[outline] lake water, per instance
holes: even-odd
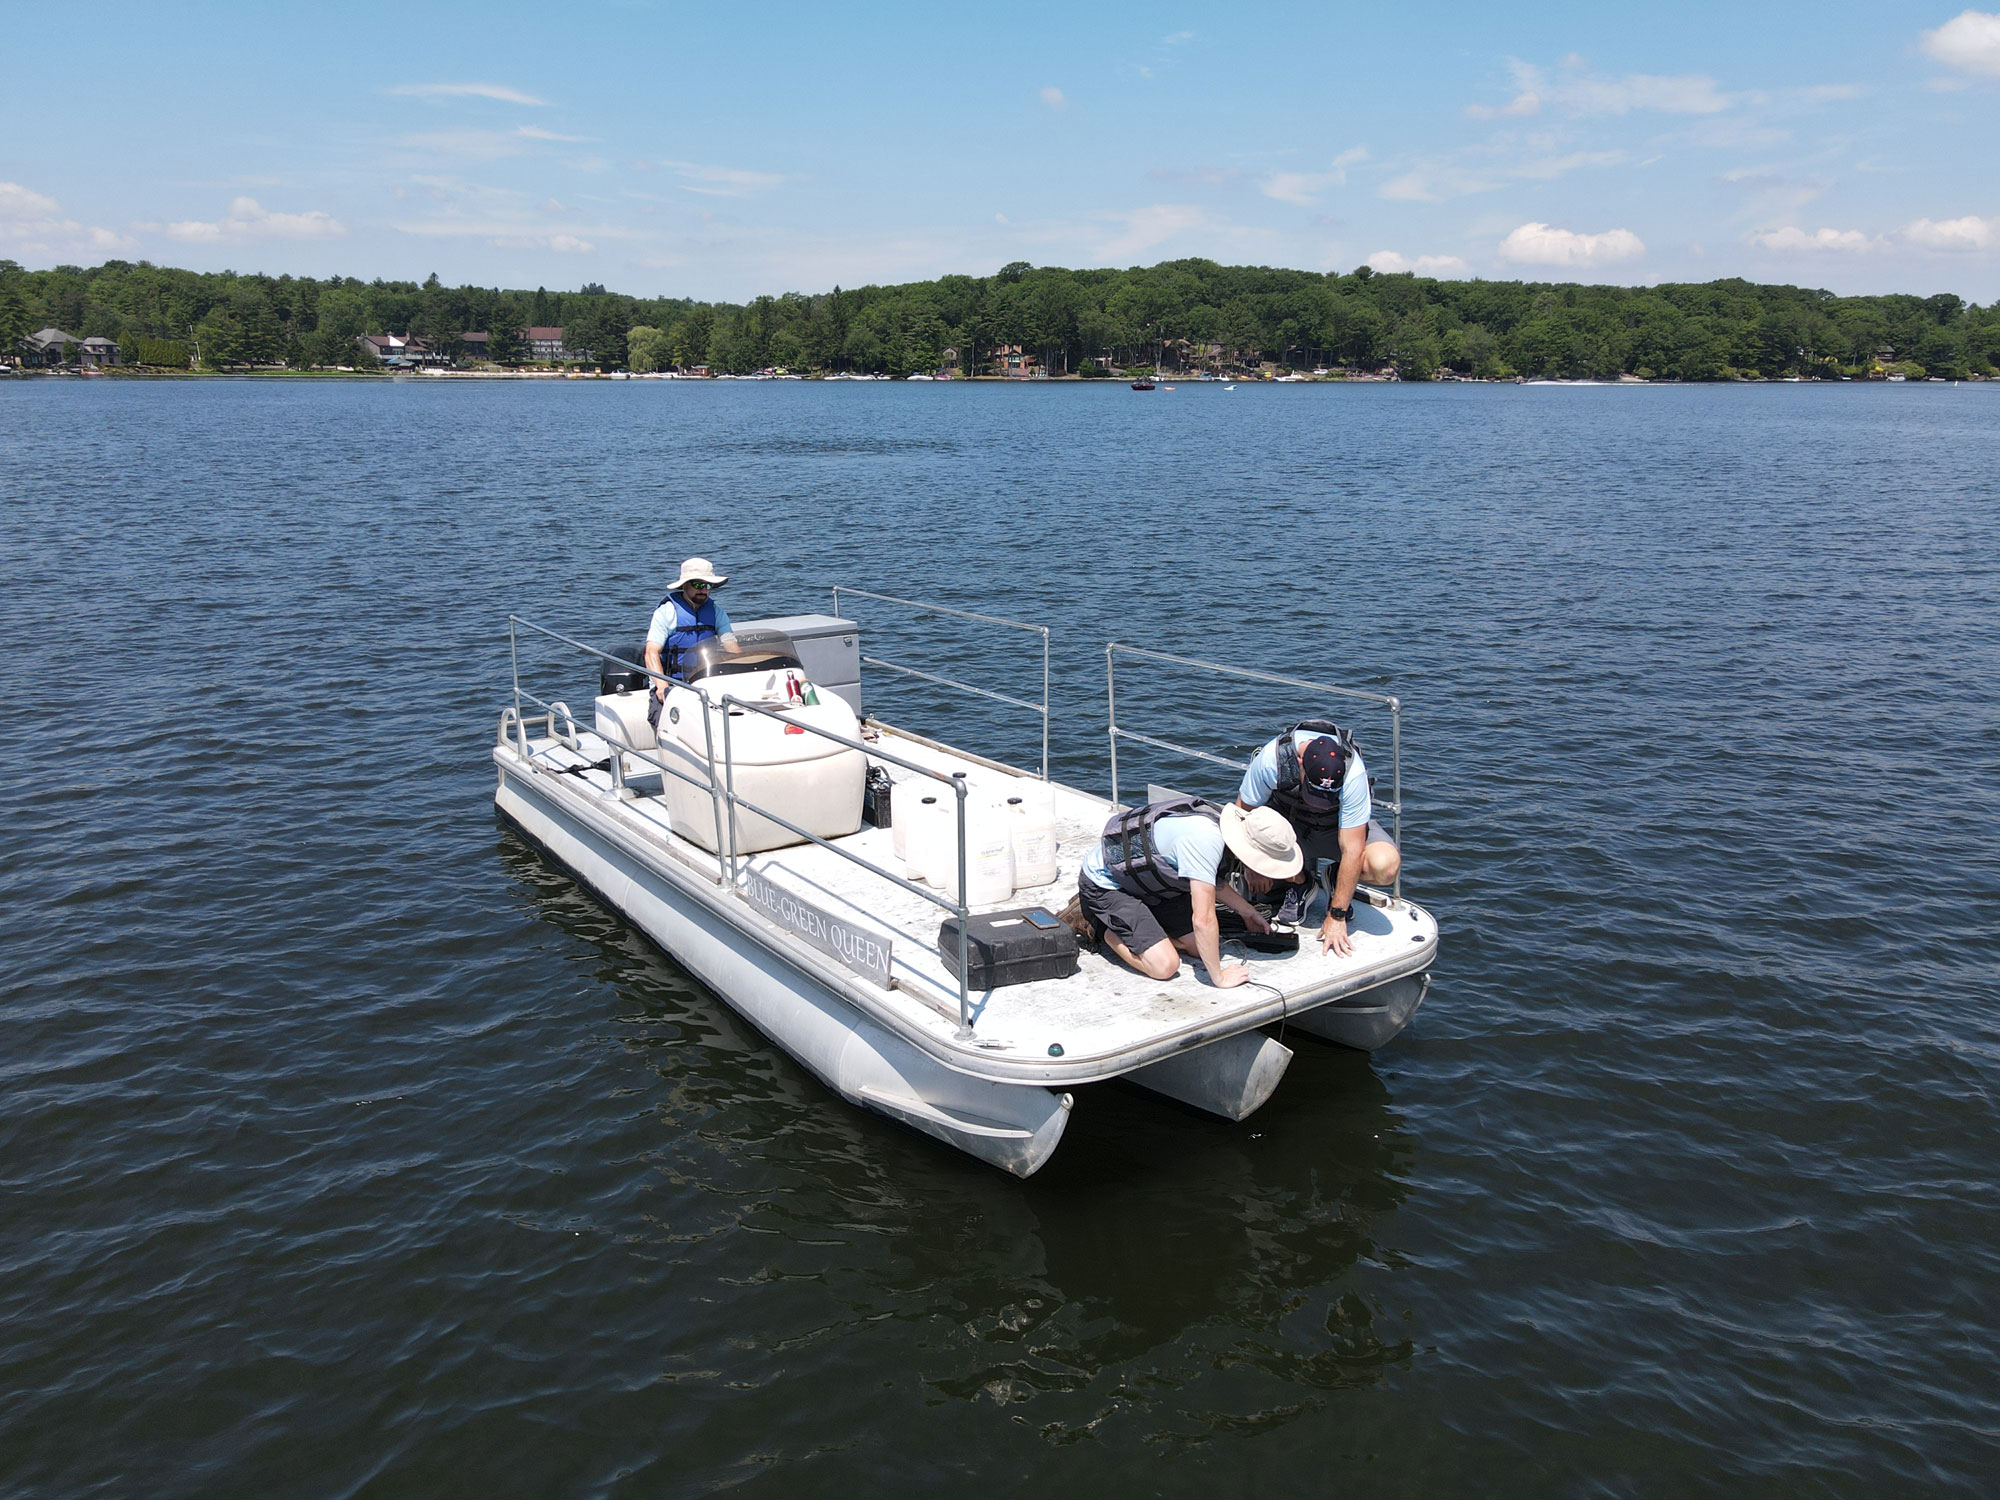
[[[2000,1468],[2000,872],[2000,386],[1663,388],[1347,387],[1115,389],[875,385],[96,382],[0,385],[0,619],[9,640],[0,1027],[0,1492],[13,1496],[1077,1493],[1093,1483],[1141,1494],[1929,1494],[1987,1488]],[[1112,1085],[1084,1090],[1053,1164],[1024,1184],[842,1103],[495,821],[488,747],[508,687],[509,610],[612,644],[631,640],[686,553],[715,558],[736,617],[827,608],[834,582],[1050,623],[1055,633],[1055,773],[1104,790],[1103,643],[1110,638],[1399,693],[1405,701],[1406,890],[1444,923],[1436,984],[1410,1032],[1372,1059],[1305,1041],[1273,1103],[1232,1126]],[[1132,671],[1119,719],[1239,754],[1311,705]],[[868,606],[869,652],[1037,694],[1040,667],[1019,645]],[[872,708],[1033,764],[1033,721],[870,676]],[[547,695],[588,699],[592,670],[540,652],[524,664]],[[1124,752],[1121,777],[1210,782]],[[1362,747],[1384,772],[1387,734],[1364,716]]]

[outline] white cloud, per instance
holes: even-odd
[[[1167,35],[1161,39],[1161,44],[1167,46],[1173,46],[1185,43],[1194,39],[1197,34],[1191,30],[1183,30]]]
[[[130,252],[138,247],[130,237],[103,228],[85,225],[64,215],[58,201],[13,182],[0,181],[0,243],[11,255],[55,259],[73,256],[109,255]]]
[[[1419,276],[1436,277],[1462,276],[1469,272],[1469,265],[1460,257],[1445,255],[1420,255],[1411,260],[1392,250],[1378,250],[1366,258],[1366,263],[1377,272],[1390,274],[1404,272],[1412,272]]]
[[[2000,220],[1967,216],[1951,220],[1937,221],[1927,218],[1916,220],[1898,232],[1905,241],[1926,249],[1945,251],[1972,251],[1985,250],[2000,242]]]
[[[474,97],[527,106],[546,107],[547,101],[518,90],[501,85],[484,83],[432,83],[402,85],[389,88],[388,93],[401,96],[432,98]]]
[[[1380,197],[1394,201],[1442,202],[1442,195],[1432,190],[1429,180],[1424,173],[1413,171],[1398,176],[1385,183],[1378,191]]]
[[[1622,227],[1597,234],[1584,234],[1552,227],[1546,223],[1530,222],[1521,225],[1506,236],[1498,248],[1502,256],[1515,263],[1571,267],[1588,267],[1625,261],[1644,253],[1645,247],[1636,234]]]
[[[504,235],[491,237],[488,242],[498,248],[516,249],[547,250],[562,253],[591,253],[597,248],[592,242],[564,232],[552,235]]]
[[[1494,191],[1520,181],[1551,181],[1581,167],[1617,166],[1630,159],[1624,151],[1573,152],[1565,156],[1529,158],[1508,163],[1477,162],[1469,167],[1449,161],[1428,163],[1389,180],[1378,189],[1378,195],[1391,201],[1436,202]]]
[[[1543,69],[1517,61],[1509,62],[1516,90],[1513,99],[1501,106],[1469,105],[1464,112],[1472,118],[1487,119],[1529,117],[1549,108],[1576,116],[1623,115],[1638,111],[1693,115],[1716,114],[1730,109],[1732,100],[1721,93],[1715,80],[1703,74],[1665,75],[1628,74],[1618,77],[1589,76],[1581,72],[1582,60],[1573,54],[1563,62],[1572,76],[1551,78]]]
[[[1316,202],[1318,194],[1329,187],[1346,185],[1348,167],[1366,160],[1369,154],[1365,148],[1357,147],[1343,152],[1332,160],[1327,171],[1318,173],[1278,172],[1267,175],[1260,184],[1260,190],[1266,197],[1306,207]]]
[[[663,160],[655,165],[677,173],[683,179],[680,185],[683,190],[708,196],[747,197],[777,186],[786,180],[782,174],[679,161]]]
[[[1050,85],[1039,90],[1038,96],[1042,103],[1051,109],[1059,112],[1067,108],[1068,100],[1060,88]]]
[[[1100,215],[1094,227],[1054,220],[1026,233],[1028,238],[1050,246],[1060,255],[1073,255],[1079,240],[1092,246],[1087,253],[1098,263],[1130,263],[1172,240],[1192,239],[1183,252],[1225,259],[1232,257],[1268,257],[1272,252],[1274,232],[1261,226],[1235,224],[1207,208],[1191,204],[1154,204]],[[1105,220],[1120,227],[1109,231],[1102,228]]]
[[[346,228],[330,215],[316,210],[299,213],[272,213],[251,197],[238,197],[232,201],[227,216],[217,221],[182,221],[165,224],[164,231],[168,237],[190,243],[216,243],[226,240],[257,238],[308,240],[336,238],[347,234]]]
[[[559,133],[536,126],[522,125],[507,131],[472,128],[418,132],[399,137],[395,144],[405,149],[486,159],[495,159],[523,154],[529,142],[576,143],[587,141],[589,137]]]
[[[1936,29],[1923,32],[1920,43],[1924,52],[1947,67],[1977,75],[2000,78],[2000,13],[1986,13],[1968,9]]]
[[[1096,253],[1099,260],[1107,262],[1128,260],[1182,233],[1212,225],[1214,220],[1209,211],[1196,205],[1158,204],[1130,211],[1114,216],[1124,221],[1125,229],[1099,246]]]
[[[1869,236],[1858,230],[1836,230],[1826,226],[1811,234],[1795,225],[1750,235],[1752,245],[1779,252],[1861,252],[1870,249],[1874,243]]]

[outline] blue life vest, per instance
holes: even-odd
[[[718,636],[716,607],[712,597],[697,610],[692,610],[682,595],[671,593],[661,600],[662,605],[671,603],[675,609],[674,621],[666,636],[662,649],[662,664],[667,675],[672,678],[681,679],[684,656],[702,640]]]

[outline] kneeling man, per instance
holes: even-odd
[[[1348,926],[1355,887],[1361,880],[1382,887],[1392,886],[1400,870],[1401,854],[1387,832],[1374,820],[1366,767],[1350,733],[1331,721],[1308,718],[1265,744],[1249,762],[1236,800],[1239,808],[1274,807],[1295,828],[1308,864],[1277,915],[1281,922],[1296,923],[1303,913],[1314,877],[1327,889],[1330,907],[1319,932],[1323,950],[1345,956],[1353,951]],[[1260,893],[1271,888],[1253,869],[1246,881],[1252,891]]]
[[[1182,797],[1118,813],[1107,824],[1098,846],[1086,856],[1078,879],[1082,916],[1103,931],[1105,944],[1127,965],[1155,980],[1169,980],[1179,972],[1182,953],[1199,959],[1217,988],[1236,987],[1249,977],[1243,964],[1221,962],[1216,905],[1218,894],[1254,932],[1268,932],[1270,924],[1247,900],[1218,877],[1226,850],[1248,869],[1271,879],[1287,878],[1301,870],[1303,857],[1290,825],[1267,807],[1248,812],[1233,806],[1220,809],[1200,798]]]

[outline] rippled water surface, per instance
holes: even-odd
[[[16,382],[0,388],[0,617],[9,640],[0,1019],[0,1491],[10,1496],[848,1494],[898,1492],[1249,1494],[1891,1494],[1986,1488],[2000,1468],[2000,1026],[1995,1016],[2000,900],[2000,387],[1000,389],[837,385]],[[1438,979],[1411,1032],[1372,1059],[1305,1041],[1272,1105],[1234,1126],[1110,1085],[1084,1090],[1053,1164],[1024,1184],[840,1102],[495,821],[488,746],[508,685],[509,609],[611,643],[634,637],[685,553],[716,558],[736,617],[824,608],[836,582],[1049,622],[1055,633],[1056,773],[1104,789],[1103,642],[1113,637],[1402,695],[1408,891],[1444,922]],[[1133,670],[1121,714],[1240,753],[1305,706]],[[883,608],[864,614],[871,651],[1036,693],[1039,662]],[[1040,731],[1015,714],[877,680],[871,707],[1032,764]],[[590,670],[538,652],[523,665],[550,695],[588,698]],[[1189,767],[1121,759],[1121,775],[1199,781]]]

